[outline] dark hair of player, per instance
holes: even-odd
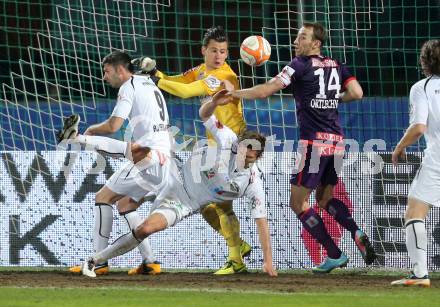
[[[313,38],[314,40],[318,40],[321,42],[321,46],[323,46],[327,39],[327,35],[326,30],[320,23],[316,23],[307,22],[303,23],[303,27],[308,28],[313,28]]]
[[[202,43],[202,44],[205,48],[209,43],[211,39],[216,41],[217,42],[228,42],[228,39],[226,33],[223,28],[222,26],[214,26],[210,28],[209,28],[204,35]]]
[[[265,136],[261,134],[256,131],[249,130],[245,130],[239,134],[238,139],[239,143],[245,140],[256,140],[260,145],[259,151],[257,157],[259,158],[261,157],[263,153],[265,148],[266,138]],[[247,147],[252,150],[252,146],[250,143]]]
[[[132,64],[131,65],[131,60],[130,56],[126,53],[121,51],[113,51],[113,52],[106,56],[103,60],[102,65],[107,64],[113,65],[115,68],[120,65],[121,65],[129,71],[134,73],[134,68]]]
[[[440,40],[436,39],[434,40],[430,40],[424,43],[421,50],[420,57],[420,62],[423,72],[427,76],[436,75],[440,75]]]

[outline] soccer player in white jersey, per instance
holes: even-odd
[[[135,229],[142,221],[136,210],[145,195],[166,179],[170,165],[174,163],[170,158],[173,139],[168,131],[169,121],[166,104],[161,92],[152,80],[147,76],[134,75],[130,56],[124,52],[114,51],[103,59],[104,80],[115,88],[119,88],[117,103],[110,118],[101,123],[90,126],[83,135],[76,135],[79,117],[72,116],[65,126],[60,135],[60,139],[75,138],[72,142],[76,142],[90,146],[98,151],[102,151],[108,154],[117,154],[129,157],[132,151],[127,151],[127,143],[119,142],[109,142],[108,138],[95,135],[107,135],[118,131],[126,119],[129,121],[129,128],[132,132],[132,138],[146,158],[141,162],[135,165],[130,161],[112,175],[103,188],[98,191],[95,198],[94,216],[95,222],[93,243],[96,253],[107,247],[113,220],[112,205],[121,199],[123,206],[118,207],[120,213],[126,221],[130,229]],[[144,240],[139,246],[144,261],[138,268],[129,271],[129,274],[156,274],[160,272],[160,265],[155,261],[153,253],[148,241]],[[108,262],[97,263],[96,269],[98,274],[108,273]],[[80,266],[70,268],[70,272],[81,272]]]
[[[406,245],[413,269],[407,278],[393,281],[392,285],[418,286],[429,287],[430,283],[427,266],[427,236],[424,221],[431,207],[440,207],[440,40],[426,41],[421,50],[420,59],[421,66],[426,78],[419,81],[412,86],[409,99],[410,107],[410,125],[392,154],[392,161],[396,166],[399,158],[404,158],[406,148],[414,143],[424,134],[427,145],[421,165],[412,183],[408,193],[408,203],[405,215]]]
[[[83,274],[92,277],[96,276],[94,269],[95,265],[130,251],[151,234],[165,229],[172,226],[189,215],[199,211],[205,206],[213,202],[221,202],[245,196],[250,199],[251,213],[256,222],[263,253],[263,270],[271,276],[276,276],[277,273],[272,263],[272,250],[268,225],[266,217],[265,196],[258,169],[254,162],[260,158],[264,150],[265,137],[255,132],[247,132],[238,136],[230,129],[219,122],[213,114],[216,107],[230,102],[232,98],[224,96],[227,91],[223,90],[214,95],[213,100],[202,105],[199,112],[205,126],[213,135],[216,140],[217,146],[208,146],[196,149],[180,171],[184,180],[179,179],[179,172],[172,173],[165,185],[155,191],[156,197],[149,216],[134,230],[120,237],[111,245],[88,259],[83,265]],[[232,264],[237,272],[245,270],[245,265]]]

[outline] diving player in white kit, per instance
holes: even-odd
[[[184,218],[198,211],[205,206],[213,202],[220,202],[245,196],[249,198],[251,203],[251,213],[256,222],[263,253],[263,270],[271,276],[276,276],[277,273],[272,263],[272,250],[268,225],[266,217],[265,196],[259,171],[254,162],[260,158],[264,150],[265,142],[265,137],[255,132],[246,132],[238,137],[227,127],[222,125],[213,114],[216,107],[228,103],[232,98],[226,96],[226,90],[222,90],[214,96],[213,100],[202,105],[199,112],[205,126],[214,136],[218,145],[214,148],[203,147],[196,150],[181,169],[183,180],[179,179],[179,172],[173,172],[165,184],[155,191],[156,198],[153,204],[150,216],[134,230],[120,237],[111,245],[96,254],[83,263],[82,271],[85,276],[95,277],[94,267],[98,263],[106,262],[107,260],[130,251],[151,234],[165,229],[174,225]],[[231,266],[239,272],[241,268],[231,261]],[[171,204],[170,200],[177,202]]]

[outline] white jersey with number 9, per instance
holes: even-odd
[[[131,140],[143,146],[147,146],[154,150],[158,150],[169,155],[173,144],[173,139],[168,130],[169,126],[169,117],[165,100],[160,90],[148,76],[142,76],[134,75],[120,87],[116,105],[113,111],[112,116],[118,117],[129,120],[128,131],[132,132],[132,136]],[[124,138],[127,141],[127,132]]]

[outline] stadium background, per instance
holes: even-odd
[[[200,43],[205,29],[213,25],[224,25],[230,40],[230,62],[244,87],[264,81],[276,74],[292,58],[291,47],[298,27],[304,19],[320,21],[330,29],[330,38],[324,52],[347,63],[364,88],[364,100],[340,106],[341,115],[347,138],[355,139],[362,147],[369,139],[384,139],[386,146],[381,154],[384,166],[383,171],[376,174],[362,172],[362,167],[371,165],[371,153],[353,153],[348,156],[347,162],[357,158],[357,162],[344,168],[340,197],[352,204],[355,217],[371,236],[380,255],[377,268],[404,268],[408,266],[401,220],[406,202],[405,194],[419,162],[424,144],[413,147],[414,153],[410,154],[408,166],[403,165],[396,170],[389,166],[389,153],[402,134],[408,123],[408,94],[410,86],[421,77],[418,67],[418,51],[423,41],[440,35],[438,1],[306,1],[201,1],[107,1],[1,1],[0,46],[0,80],[3,88],[0,100],[1,143],[0,230],[9,235],[1,237],[0,266],[71,265],[91,252],[91,235],[93,195],[119,161],[109,161],[104,172],[96,174],[89,170],[98,157],[85,153],[75,158],[72,173],[64,180],[61,161],[65,161],[67,154],[56,152],[54,133],[61,125],[61,118],[74,112],[80,113],[85,120],[82,127],[106,119],[111,112],[116,92],[105,86],[101,79],[101,59],[114,48],[128,50],[133,56],[148,55],[156,59],[161,70],[170,74],[179,73],[201,62]],[[276,265],[282,269],[309,267],[322,258],[320,251],[301,234],[301,227],[288,208],[288,175],[296,156],[286,142],[267,154],[262,166],[266,174],[266,190]],[[223,262],[225,253],[223,242],[197,215],[175,227],[151,238],[159,260],[168,268],[216,268]],[[245,103],[245,115],[249,128],[255,128],[282,141],[298,139],[294,101],[287,91],[269,99]],[[171,124],[179,128],[178,142],[205,135],[196,113],[200,102],[196,99],[182,100],[167,96]],[[263,34],[272,45],[271,62],[260,68],[252,69],[238,60],[239,43],[250,34]],[[440,269],[440,220],[436,209],[428,221],[428,235],[433,247],[429,251],[430,269]],[[243,237],[257,247],[255,227],[247,215],[245,203],[241,201],[236,207],[241,220]],[[348,235],[335,227],[332,231],[349,255],[352,267],[364,266]],[[137,263],[139,259],[134,253],[116,260],[114,265],[127,266]],[[250,260],[250,268],[258,268],[262,260],[258,248]],[[113,238],[126,231],[116,222]],[[142,213],[147,214],[148,206],[144,206]]]

